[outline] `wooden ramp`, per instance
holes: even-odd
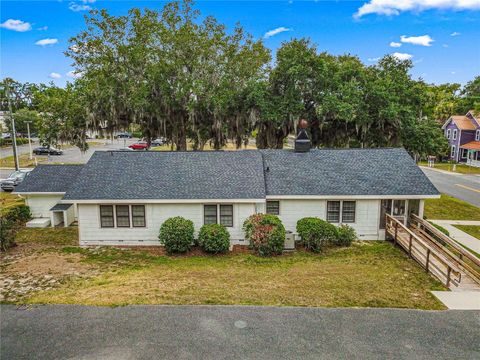
[[[410,220],[411,228],[407,228],[402,222],[387,214],[386,225],[386,231],[393,239],[394,244],[398,244],[400,246],[429,273],[435,277],[447,287],[455,291],[480,291],[480,260],[457,244],[447,236],[441,233],[429,223],[415,216]],[[438,235],[439,232],[443,237]]]

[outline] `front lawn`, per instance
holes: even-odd
[[[444,289],[442,285],[427,274],[403,252],[388,242],[356,242],[352,247],[329,249],[323,254],[318,255],[301,251],[272,258],[262,258],[248,254],[235,254],[220,256],[192,256],[170,257],[138,250],[106,248],[96,249],[85,249],[77,247],[63,247],[56,252],[59,257],[77,255],[81,257],[80,262],[101,271],[100,275],[84,279],[72,279],[49,291],[36,292],[24,300],[29,303],[43,303],[105,305],[111,306],[131,304],[232,304],[255,305],[347,307],[385,307],[435,309],[444,309],[443,305],[430,294],[430,290]]]
[[[34,155],[32,160],[29,158],[29,154],[22,154],[20,155],[19,156],[19,166],[22,168],[32,167],[36,166],[37,163],[44,163],[49,160],[47,156],[40,156]],[[7,156],[0,159],[0,167],[11,168],[13,169],[15,166],[14,157],[12,156]],[[35,157],[37,161],[36,163],[35,161]]]
[[[434,167],[432,168],[436,169],[448,171],[457,173],[466,174],[480,174],[480,168],[476,167],[474,167],[464,164],[442,163],[435,163]],[[428,162],[423,161],[418,163],[419,166],[423,166],[428,167]],[[456,165],[455,168],[455,172],[453,166]]]
[[[437,220],[480,220],[480,208],[467,203],[463,201],[447,195],[442,194],[440,199],[429,199],[425,200],[425,205],[424,214],[428,219]]]
[[[470,225],[453,225],[457,228],[480,240],[480,226]]]

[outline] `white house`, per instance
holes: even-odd
[[[389,213],[405,221],[410,213],[423,216],[423,199],[439,197],[439,193],[403,148],[361,149],[311,149],[299,146],[296,150],[261,150],[182,152],[145,152],[97,151],[84,166],[42,165],[36,168],[15,191],[26,198],[34,216],[54,219],[53,213],[65,208],[78,220],[80,245],[159,245],[158,235],[161,224],[169,217],[182,216],[193,221],[197,232],[203,224],[218,223],[225,225],[230,232],[232,244],[245,244],[242,224],[253,213],[265,212],[278,215],[288,231],[295,232],[296,222],[303,217],[315,216],[336,224],[347,224],[355,228],[361,240],[385,239],[385,214]],[[57,215],[53,226],[61,221]],[[65,179],[57,183],[54,179]]]

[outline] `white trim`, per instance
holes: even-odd
[[[446,133],[446,137],[449,141],[450,140],[451,134],[451,129],[447,129]]]
[[[121,199],[117,200],[107,199],[90,199],[86,200],[76,199],[63,199],[59,202],[64,203],[87,204],[100,204],[104,205],[115,204],[164,204],[199,203],[199,204],[208,203],[221,203],[225,204],[240,203],[265,203],[267,199]]]
[[[269,200],[306,200],[316,200],[320,199],[329,200],[354,200],[371,199],[375,200],[380,199],[432,199],[440,198],[440,195],[267,195],[266,199]]]
[[[456,140],[458,135],[458,131],[457,129],[453,129],[452,136],[452,140]]]
[[[452,117],[448,118],[447,120],[442,127],[442,129],[445,129],[452,120]]]
[[[455,153],[456,155],[456,146],[454,145],[452,145],[450,151],[450,157],[452,158],[456,158]]]

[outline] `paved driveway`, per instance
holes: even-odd
[[[59,305],[41,306],[19,311],[13,306],[3,305],[1,309],[1,359],[8,359],[186,359],[464,359],[480,359],[480,311],[432,311],[368,309],[275,308],[271,307],[199,306],[131,306],[114,308]]]
[[[427,176],[437,188],[441,192],[470,203],[471,204],[480,207],[480,175],[465,174],[461,175],[457,174],[449,174],[445,172],[441,172],[422,167],[422,169]]]

